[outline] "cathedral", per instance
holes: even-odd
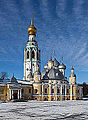
[[[78,86],[77,82],[76,81],[76,76],[74,72],[74,68],[72,66],[70,77],[69,75],[69,81],[65,75],[66,66],[63,62],[63,59],[61,63],[55,58],[56,57],[50,59],[44,67],[44,69],[41,73],[41,51],[39,50],[36,38],[37,30],[34,25],[33,21],[33,17],[32,16],[31,24],[29,28],[28,29],[28,39],[27,44],[24,50],[24,73],[23,80],[19,80],[15,78],[14,73],[11,79],[0,81],[0,101],[10,101],[15,100],[19,101],[26,100],[31,100],[46,101],[50,101],[69,100],[81,100],[83,97],[83,90],[82,86]]]

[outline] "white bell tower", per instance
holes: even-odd
[[[36,36],[37,30],[34,26],[33,23],[33,17],[32,15],[31,25],[28,29],[28,33],[29,39],[26,46],[24,50],[24,75],[23,80],[29,80],[30,82],[30,78],[34,78],[34,74],[36,70],[37,65],[39,67],[39,71],[40,71],[41,63],[41,59],[40,55],[41,57],[40,53],[41,55],[39,48],[38,50],[38,45],[36,40]]]

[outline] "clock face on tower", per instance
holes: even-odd
[[[28,71],[30,69],[27,68],[26,70]]]

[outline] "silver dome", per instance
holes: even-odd
[[[62,62],[59,66],[59,69],[66,69],[66,67]]]
[[[64,79],[64,77],[62,73],[63,72],[61,72],[57,69],[52,68],[47,71],[44,70],[41,74],[41,79],[43,79],[47,80],[45,79],[50,80],[51,79],[56,80],[60,80]]]

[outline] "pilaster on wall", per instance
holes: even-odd
[[[70,100],[74,99],[71,97],[73,96],[72,93],[73,93],[72,89],[72,85],[70,85]]]
[[[62,85],[61,85],[60,96],[61,94],[60,98],[61,102],[63,100],[62,93]]]
[[[44,93],[44,86],[42,82],[42,102],[44,99],[43,95]]]
[[[51,87],[52,87],[50,82],[49,87],[49,95],[48,100],[51,101]]]
[[[67,100],[67,85],[65,85],[65,100]]]
[[[57,84],[55,84],[55,95],[56,95],[55,99],[57,102]]]

